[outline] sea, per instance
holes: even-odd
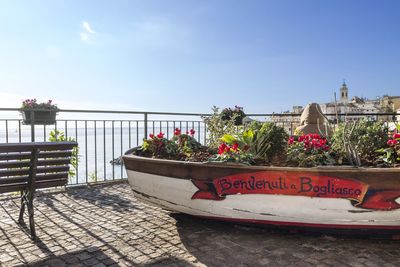
[[[137,121],[61,121],[54,125],[36,125],[34,132],[34,142],[44,142],[49,141],[49,136],[50,132],[56,129],[65,135],[66,138],[77,141],[79,149],[78,164],[75,176],[70,177],[69,184],[80,184],[126,178],[127,176],[123,165],[113,164],[112,161],[118,161],[118,158],[131,148],[139,146],[142,144],[144,136],[144,127],[143,122]],[[204,144],[206,135],[204,126],[202,122],[171,121],[169,122],[149,122],[148,127],[148,134],[153,133],[158,134],[161,130],[167,138],[173,137],[174,128],[179,128],[184,132],[188,131],[193,128],[196,132],[194,137],[199,141]],[[22,125],[20,121],[4,120],[0,122],[0,143],[32,142],[30,125]]]

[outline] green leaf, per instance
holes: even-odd
[[[249,129],[250,130],[246,130],[243,134],[243,140],[245,144],[250,145],[252,142],[254,138],[254,133],[253,131]]]
[[[232,135],[226,134],[221,137],[223,138],[220,138],[221,141],[228,144],[232,144],[237,142],[238,140]]]

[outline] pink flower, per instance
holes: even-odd
[[[190,135],[193,137],[195,134],[195,130],[193,129],[190,130]]]

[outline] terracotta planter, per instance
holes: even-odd
[[[313,230],[386,234],[400,235],[400,168],[380,169],[376,168],[330,167],[308,168],[251,166],[235,164],[198,163],[146,158],[133,155],[131,149],[123,157],[130,185],[137,198],[145,202],[170,210],[205,218],[235,222]]]
[[[56,119],[57,111],[53,110],[46,110],[34,111],[26,110],[28,111],[23,111],[21,112],[23,117],[23,123],[29,125],[32,123],[32,113],[34,113],[34,119],[33,124],[44,125],[56,124],[55,123]]]

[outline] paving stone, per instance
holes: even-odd
[[[115,184],[108,186],[69,189],[65,192],[54,194],[39,193],[35,201],[35,217],[38,242],[32,242],[29,237],[12,218],[18,218],[19,202],[17,198],[0,199],[0,266],[94,266],[98,267],[111,266],[136,266],[140,265],[159,266],[301,266],[400,266],[400,258],[399,241],[367,239],[328,235],[292,234],[282,231],[270,230],[203,220],[170,212],[144,204],[136,200],[127,184]]]

